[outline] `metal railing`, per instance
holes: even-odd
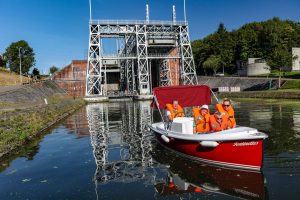
[[[128,55],[124,54],[104,54],[100,57],[103,59],[108,58],[117,58],[115,59],[122,58],[135,58],[139,57],[135,54],[126,54]],[[147,57],[158,58],[179,58],[180,56],[179,54],[173,55],[167,54],[155,53],[151,53],[147,55]],[[90,58],[96,60],[100,58],[98,56],[94,58]]]
[[[145,21],[147,20],[90,20],[90,24],[103,25],[142,25],[146,24],[153,25],[188,25],[188,23],[183,21],[178,21],[172,22],[174,21],[155,20]]]

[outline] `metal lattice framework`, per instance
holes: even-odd
[[[184,85],[189,85],[197,83],[197,78],[195,70],[195,66],[193,57],[192,48],[190,42],[188,31],[188,27],[186,26],[181,26],[180,29],[180,38],[181,58],[181,81],[183,84]]]
[[[191,46],[188,31],[188,25],[186,22],[166,21],[126,21],[100,20],[96,21],[90,20],[90,32],[86,88],[86,95],[89,96],[97,95],[106,96],[106,72],[102,61],[109,60],[118,60],[120,69],[120,82],[121,90],[134,94],[151,94],[151,70],[149,66],[149,60],[156,60],[180,59],[180,85],[190,85],[197,84],[197,79]],[[120,44],[117,55],[104,55],[102,48],[102,38],[118,38]],[[169,54],[169,52],[157,53],[154,48],[162,48],[163,44],[155,46],[148,43],[157,40],[168,40],[174,41],[172,48],[177,48],[177,54]],[[165,74],[160,81],[161,85],[170,85],[170,74]],[[165,73],[170,73],[166,70],[166,66],[162,65],[161,71]]]
[[[172,79],[170,77],[170,69],[169,62],[166,58],[165,60],[162,60],[160,64],[160,76],[159,85],[162,86],[171,86],[172,84]]]

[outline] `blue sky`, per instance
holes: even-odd
[[[42,73],[48,72],[50,67],[54,65],[60,68],[71,62],[72,59],[84,59],[87,57],[88,41],[88,27],[89,13],[88,0],[0,0],[0,53],[4,52],[11,42],[15,42],[22,39],[26,40],[36,53],[36,65]],[[223,22],[228,30],[237,29],[242,25],[249,22],[266,20],[275,16],[296,21],[300,21],[300,0],[187,0],[187,16],[190,26],[190,35],[192,40],[202,38],[213,32],[217,29],[219,23]],[[139,19],[143,20],[145,17],[145,4],[146,0],[92,0],[93,4],[93,19]],[[150,8],[150,19],[163,20],[171,20],[172,4],[176,5],[178,21],[183,19],[183,0],[149,0]]]

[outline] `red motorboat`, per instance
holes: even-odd
[[[238,126],[235,128],[222,131],[205,134],[193,134],[193,117],[179,117],[174,119],[171,125],[168,127],[164,121],[152,124],[150,127],[155,133],[159,142],[168,149],[173,150],[187,157],[212,164],[230,167],[254,170],[261,170],[263,162],[263,142],[268,136],[254,128]],[[209,87],[204,85],[200,86],[184,86],[162,87],[154,88],[154,105],[160,109],[164,109],[165,105],[175,99],[179,101],[182,107],[191,107],[206,104],[211,104],[211,91]]]

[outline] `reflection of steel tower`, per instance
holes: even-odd
[[[91,137],[91,142],[97,167],[95,174],[95,181],[99,182],[114,181],[131,182],[141,178],[148,180],[153,179],[153,173],[148,170],[152,168],[152,158],[150,152],[152,150],[150,132],[146,131],[145,130],[146,125],[151,122],[150,104],[146,102],[140,102],[136,103],[130,102],[121,102],[123,103],[109,104],[100,104],[88,105],[87,112]],[[119,160],[114,159],[110,160],[110,152],[114,152],[118,150],[120,155]],[[118,134],[119,139],[113,138],[113,134]],[[119,115],[119,119],[115,117]],[[113,109],[116,112],[112,112]],[[112,126],[113,123],[116,126]]]
[[[139,106],[140,116],[139,115],[140,123],[140,131],[142,135],[141,138],[142,159],[142,163],[145,165],[146,164],[151,166],[152,162],[151,149],[152,151],[151,141],[152,140],[148,139],[152,134],[151,132],[147,131],[148,127],[151,123],[151,110],[149,104],[149,102],[140,101],[138,102]]]
[[[97,95],[106,96],[107,83],[105,63],[108,60],[118,60],[118,64],[120,71],[120,87],[122,91],[126,91],[131,94],[152,94],[152,88],[151,74],[158,69],[151,66],[151,62],[155,61],[160,64],[158,74],[160,74],[158,82],[163,86],[171,85],[170,76],[171,70],[169,66],[170,61],[178,60],[179,70],[180,76],[178,77],[181,85],[188,85],[197,84],[197,80],[191,45],[189,36],[188,25],[186,21],[182,22],[176,20],[176,16],[175,7],[173,7],[173,21],[155,21],[149,20],[149,8],[147,3],[147,15],[146,20],[135,21],[131,20],[90,20],[89,29],[90,34],[89,39],[89,47],[87,71],[86,84],[86,95],[89,96]],[[116,55],[104,55],[102,41],[105,38],[115,38],[119,43]],[[172,67],[177,69],[177,66]]]
[[[90,133],[91,143],[93,147],[93,152],[97,166],[97,167],[100,166],[105,165],[106,161],[107,136],[105,133],[107,124],[108,116],[107,106],[103,104],[90,104],[88,105],[87,106],[87,113],[89,128]]]

